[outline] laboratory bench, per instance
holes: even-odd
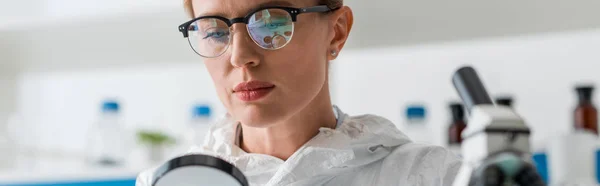
[[[89,168],[76,170],[46,171],[37,171],[18,170],[4,171],[0,172],[0,186],[110,186],[134,186],[137,175],[141,170],[135,170],[119,168],[99,168],[95,169]]]
[[[8,168],[0,169],[0,186],[110,186],[134,186],[137,175],[142,171],[150,167],[144,165],[113,167],[91,166],[86,164],[79,160],[68,158],[51,158],[39,159],[35,160],[20,161],[19,165],[14,165],[13,168]]]

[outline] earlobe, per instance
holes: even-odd
[[[335,49],[331,50],[331,51],[327,57],[328,61],[329,61],[333,60],[337,58],[338,53],[336,49]]]
[[[333,58],[335,58],[343,48],[348,38],[353,25],[353,12],[349,7],[345,6],[333,12],[332,18],[333,24],[333,29],[334,35],[332,41],[331,39],[330,48],[336,52],[336,55],[332,55]]]

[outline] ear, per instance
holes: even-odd
[[[339,55],[345,44],[349,36],[350,32],[352,28],[354,19],[352,10],[348,6],[344,6],[339,9],[332,12],[330,16],[330,23],[331,27],[330,32],[330,45],[327,54],[331,54],[332,51],[335,51]],[[336,59],[337,55],[328,55],[330,60]]]

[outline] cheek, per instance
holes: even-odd
[[[223,61],[219,61],[215,59],[206,59],[204,62],[205,66],[213,81],[214,85],[219,97],[223,103],[223,104],[228,105],[229,101],[229,96],[228,98],[229,93],[228,86],[229,86],[229,82],[227,80],[227,72],[228,68]]]
[[[292,46],[286,49],[287,56],[292,64],[289,64],[291,70],[294,70],[304,76],[314,76],[325,75],[326,67],[326,53],[328,46],[325,41],[326,39],[324,32],[322,30],[312,29],[315,25],[307,25],[312,28],[298,29],[290,45]]]
[[[277,69],[281,69],[279,73],[280,77],[285,77],[286,84],[291,87],[288,88],[295,90],[290,92],[290,94],[297,94],[310,95],[315,93],[316,89],[320,89],[325,81],[327,72],[325,51],[327,50],[325,44],[324,46],[322,37],[313,33],[311,37],[308,33],[299,33],[289,45],[282,49],[282,56],[278,65]],[[302,97],[302,95],[298,95],[298,97]]]

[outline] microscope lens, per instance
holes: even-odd
[[[493,164],[482,167],[481,166],[482,169],[477,170],[473,173],[477,173],[471,177],[471,182],[470,180],[469,186],[503,186],[504,184],[505,176],[502,170],[498,165]]]
[[[515,182],[523,186],[544,186],[545,184],[542,179],[537,173],[536,169],[531,166],[524,166],[515,177]]]

